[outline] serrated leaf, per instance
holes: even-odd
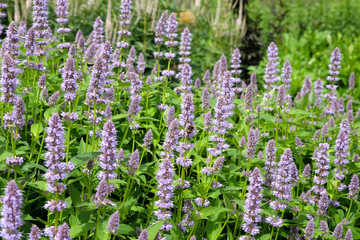
[[[97,157],[103,153],[101,152],[90,152],[86,153],[82,153],[77,155],[70,159],[70,163],[71,162],[75,165],[75,169],[76,168],[82,164],[88,161]]]
[[[163,226],[164,222],[164,220],[158,222],[153,225],[152,225],[147,228],[148,234],[148,240],[154,240],[161,227]]]
[[[33,135],[37,138],[43,130],[44,129],[42,123],[35,123],[31,125],[31,131]]]
[[[217,214],[224,212],[230,212],[233,210],[231,209],[230,209],[222,207],[208,207],[206,208],[205,208],[200,211],[201,215],[201,218],[207,218],[207,217],[212,215]]]

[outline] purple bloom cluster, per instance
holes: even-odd
[[[344,166],[349,163],[348,156],[349,158],[349,147],[350,141],[349,143],[350,131],[349,122],[347,118],[346,118],[341,122],[340,126],[340,130],[338,136],[336,140],[335,150],[335,154],[337,158],[333,162],[339,166],[339,168],[335,170],[335,179],[340,180],[344,179],[345,175],[344,176],[345,171]],[[340,184],[338,191],[339,190],[340,191],[344,189],[346,185]]]
[[[116,157],[117,159],[117,151],[116,147],[117,143],[116,138],[116,131],[115,126],[112,120],[108,120],[104,125],[103,132],[102,130],[101,136],[102,134],[101,148],[100,150],[103,154],[100,155],[99,160],[99,166],[104,170],[99,173],[98,177],[99,179],[103,179],[107,181],[110,179],[115,179],[118,175],[114,172],[117,168]],[[113,191],[115,188],[114,186],[109,184],[109,193]]]
[[[119,32],[118,31],[119,36],[123,39],[121,41],[117,43],[117,47],[121,49],[125,49],[129,47],[130,45],[129,43],[125,41],[125,38],[131,36],[131,31],[130,33],[129,28],[131,21],[130,22],[131,14],[131,7],[132,1],[130,0],[123,0],[121,1],[120,14],[120,24],[121,28]]]
[[[265,171],[265,184],[270,187],[275,180],[276,176],[276,168],[275,170],[276,164],[276,158],[275,154],[276,154],[275,140],[271,139],[268,143],[266,147],[266,152]]]
[[[70,103],[74,101],[76,97],[76,92],[78,88],[78,86],[77,81],[81,79],[82,75],[81,71],[75,69],[75,63],[73,57],[70,55],[66,61],[65,65],[66,66],[58,71],[61,73],[63,79],[63,83],[61,85],[62,90],[66,92],[64,97],[66,102],[70,102]]]
[[[5,190],[5,196],[1,199],[2,205],[2,209],[1,214],[2,218],[0,222],[1,229],[0,236],[5,239],[21,239],[22,235],[17,229],[22,226],[23,222],[21,219],[22,194],[17,184],[13,179],[8,184]]]
[[[248,137],[246,153],[246,157],[250,159],[253,159],[255,155],[256,151],[256,146],[259,140],[259,134],[256,133],[260,130],[256,129],[256,130],[251,128],[248,133]]]
[[[33,26],[35,29],[35,36],[39,38],[46,39],[50,38],[49,37],[48,26],[48,18],[47,20],[48,14],[48,0],[33,0]],[[49,44],[48,43],[48,41],[44,41],[42,40],[37,42],[40,46]],[[39,54],[43,56],[44,52],[39,50]]]
[[[182,33],[181,36],[181,40],[179,50],[179,55],[181,56],[178,61],[182,64],[179,65],[179,69],[182,69],[183,65],[183,64],[192,62],[191,61],[191,60],[188,56],[190,55],[191,45],[191,35],[190,31],[188,27],[186,27]]]
[[[15,94],[17,88],[19,84],[19,79],[17,79],[18,71],[16,67],[14,59],[8,54],[4,54],[2,61],[1,76],[1,93],[2,91],[1,101],[4,103],[8,103],[15,104],[17,99],[17,97]]]
[[[313,180],[315,185],[312,187],[312,191],[316,194],[320,195],[321,192],[326,191],[325,187],[323,185],[327,183],[327,177],[329,174],[330,164],[329,155],[328,150],[329,152],[329,144],[325,143],[320,143],[318,148],[314,151],[313,157],[316,162],[317,168],[318,169],[314,170],[315,173],[314,180]]]
[[[234,83],[238,83],[242,81],[241,80],[239,77],[242,71],[240,70],[241,64],[241,54],[239,49],[237,47],[233,52],[231,62],[232,63],[230,67],[231,67],[231,74],[236,76],[232,78],[232,80]]]
[[[179,77],[181,81],[181,90],[182,90],[188,93],[191,93],[192,85],[193,80],[191,79],[192,75],[192,69],[190,65],[186,63],[182,65],[181,72],[179,73]]]
[[[66,186],[59,181],[66,177],[66,175],[74,169],[74,165],[70,163],[67,164],[61,161],[65,158],[64,147],[65,138],[64,134],[64,130],[58,113],[54,113],[50,119],[48,125],[47,131],[47,136],[45,140],[48,151],[45,155],[46,160],[45,165],[48,169],[45,174],[45,178],[47,181],[48,187],[48,191],[52,193],[61,194],[65,190]],[[63,201],[58,199],[47,201],[44,207],[51,212],[57,211],[61,211],[66,207],[66,203]]]
[[[251,175],[249,180],[250,184],[248,188],[248,193],[247,197],[245,201],[245,213],[243,218],[245,223],[244,223],[242,227],[245,232],[253,236],[259,233],[260,232],[259,228],[257,224],[261,221],[260,213],[261,213],[260,205],[262,197],[261,191],[262,189],[261,184],[262,186],[262,180],[260,170],[256,167],[251,174]]]
[[[171,218],[172,214],[170,210],[174,205],[172,199],[174,195],[174,186],[171,184],[173,183],[174,171],[173,166],[171,160],[171,154],[167,153],[162,153],[163,160],[159,167],[159,169],[156,175],[156,179],[158,183],[158,190],[157,194],[159,198],[159,200],[155,202],[155,207],[156,205],[159,209],[154,213],[158,220],[165,220]],[[169,231],[173,227],[171,223],[165,222],[161,229],[165,231]]]
[[[195,136],[197,131],[193,121],[195,117],[194,112],[194,108],[193,95],[190,93],[184,93],[182,96],[182,103],[181,108],[182,112],[179,116],[180,120],[179,124],[184,128],[180,131],[180,136],[186,138],[190,139],[194,137]]]
[[[66,28],[63,26],[67,24],[69,20],[67,19],[69,14],[69,13],[67,10],[68,5],[68,1],[66,0],[57,0],[57,13],[58,19],[57,17],[56,21],[60,26],[57,31],[59,35],[60,34],[63,34],[68,33],[72,30],[70,28]]]

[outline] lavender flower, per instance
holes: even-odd
[[[1,214],[2,218],[0,221],[1,230],[0,232],[0,236],[6,239],[21,239],[22,235],[17,229],[22,226],[23,222],[21,219],[21,212],[22,198],[22,194],[17,184],[13,179],[8,184],[5,190],[5,196],[1,199],[2,205],[2,210]]]
[[[97,187],[97,191],[95,195],[93,200],[94,204],[99,206],[101,205],[105,205],[110,202],[107,199],[107,197],[109,193],[108,184],[105,179],[102,179],[98,185]]]
[[[274,196],[281,200],[287,201],[287,202],[291,200],[291,186],[293,181],[292,170],[292,165],[293,161],[291,149],[287,148],[289,149],[286,149],[281,157],[280,161],[277,166],[277,172],[275,182],[273,182],[273,190]],[[280,209],[286,208],[286,204],[280,204]]]
[[[355,88],[355,74],[353,73],[352,72],[349,78],[349,83],[348,84],[349,90],[351,90]]]
[[[158,45],[164,42],[164,38],[167,25],[168,12],[167,10],[163,12],[158,22],[157,23],[155,30],[155,34],[156,38],[155,39],[155,43]]]
[[[329,231],[327,223],[323,220],[321,220],[320,225],[320,230],[323,236],[326,236],[326,233],[330,232]]]
[[[322,93],[323,87],[322,82],[320,78],[319,78],[315,81],[314,92],[316,93],[316,97],[322,97]]]
[[[31,231],[29,235],[29,240],[36,240],[40,239],[42,235],[41,230],[36,226],[38,225],[33,225],[31,229]]]
[[[318,207],[317,214],[323,216],[327,216],[327,210],[329,206],[329,199],[328,195],[326,191],[323,191],[321,194],[321,195],[320,199],[318,203]]]
[[[145,64],[145,58],[143,54],[141,53],[140,52],[137,63],[137,68],[136,70],[138,74],[144,74],[146,62]]]
[[[181,56],[179,60],[180,64],[179,68],[182,69],[184,63],[190,63],[191,59],[188,56],[190,55],[191,45],[191,35],[190,31],[188,27],[186,27],[181,35],[181,40],[179,50],[179,55]]]
[[[87,49],[85,52],[84,59],[85,62],[88,63],[92,63],[93,61],[94,55],[95,57],[96,48],[96,44],[94,43],[92,43]]]
[[[47,20],[48,14],[48,0],[33,0],[33,26],[35,29],[35,33],[36,37],[41,38],[45,38],[45,40],[48,36],[48,18]],[[37,43],[40,45],[45,45],[48,43],[45,41],[41,41]]]
[[[99,166],[104,170],[99,173],[98,177],[100,180],[103,179],[107,181],[110,179],[114,179],[118,176],[115,172],[117,168],[116,160],[117,158],[117,151],[116,147],[117,143],[116,138],[116,131],[115,126],[112,120],[108,120],[104,125],[104,126],[103,130],[101,134],[102,136],[101,147],[100,151],[104,153],[100,155],[99,160]],[[110,192],[116,188],[114,186],[109,184],[109,188]]]
[[[193,81],[192,80],[191,78],[192,74],[192,70],[189,64],[186,63],[182,65],[181,72],[180,71],[181,88],[180,86],[181,90],[182,90],[188,93],[191,93],[192,85],[191,85]]]
[[[114,234],[116,234],[117,230],[118,230],[120,218],[119,220],[120,215],[119,217],[119,212],[117,211],[113,214],[112,214],[108,222],[107,230],[111,233]]]
[[[54,240],[72,240],[72,238],[70,236],[69,227],[67,223],[65,221],[63,224],[58,227],[57,232],[55,236]]]
[[[166,125],[168,128],[173,120],[174,120],[175,108],[173,105],[172,107],[170,107],[167,113],[167,116]]]
[[[308,178],[310,177],[311,173],[311,168],[310,164],[307,164],[304,168],[302,175],[303,177]]]
[[[233,52],[231,62],[232,63],[230,67],[231,67],[231,71],[232,75],[235,75],[234,79],[233,77],[233,82],[236,83],[242,82],[241,81],[241,79],[239,77],[242,71],[240,70],[241,64],[241,54],[239,49],[237,47]]]
[[[52,193],[56,193],[61,194],[65,190],[66,186],[59,181],[66,177],[66,175],[74,169],[74,165],[71,163],[66,164],[66,163],[60,161],[65,158],[64,147],[65,138],[64,134],[64,130],[58,113],[54,113],[50,119],[46,131],[48,136],[45,138],[46,146],[48,152],[44,154],[46,159],[45,166],[48,168],[45,174],[45,178],[47,181],[48,187],[48,191]],[[57,199],[58,200],[51,200],[46,203],[44,207],[52,212],[56,211],[60,211],[66,208],[66,203],[61,200]]]
[[[334,231],[332,236],[338,240],[340,240],[342,238],[343,232],[343,223],[341,222],[338,224],[337,225]]]
[[[328,154],[329,149],[329,145],[326,143],[319,143],[319,148],[314,151],[313,158],[316,162],[317,168],[314,172],[315,172],[314,180],[313,180],[315,185],[311,189],[315,192],[313,193],[319,194],[324,191],[326,191],[326,190],[323,186],[327,181],[327,177],[329,173],[330,166],[329,153]]]
[[[134,150],[136,151],[131,155],[127,165],[128,165],[128,172],[131,176],[135,176],[137,171],[139,167],[139,152],[138,150]]]
[[[2,46],[2,51],[6,50],[6,51],[10,56],[14,58],[20,55],[19,46],[19,37],[16,23],[15,22],[11,22],[8,29],[6,33],[7,36]]]
[[[308,223],[305,229],[305,238],[309,239],[313,239],[312,238],[314,231],[314,222],[312,218]]]
[[[351,229],[349,228],[346,233],[344,239],[345,240],[353,240],[353,234]]]
[[[247,197],[245,201],[245,207],[244,222],[245,222],[242,227],[244,231],[248,233],[253,236],[259,233],[260,231],[258,225],[257,227],[257,223],[261,221],[260,212],[261,212],[260,205],[262,196],[261,192],[262,188],[261,186],[262,184],[262,180],[260,172],[258,168],[255,168],[253,171],[249,180],[250,184],[248,188],[248,193]]]
[[[258,140],[255,134],[255,130],[251,128],[249,131],[248,136],[247,146],[246,157],[250,159],[253,159],[256,151],[256,147]]]
[[[129,47],[131,45],[125,41],[125,37],[127,37],[131,36],[131,32],[128,29],[130,25],[131,21],[130,22],[131,14],[131,5],[132,1],[130,0],[123,0],[121,1],[120,14],[120,25],[121,27],[119,32],[118,33],[119,35],[122,39],[123,40],[117,43],[117,47],[121,49],[125,49]]]
[[[15,63],[13,59],[10,55],[6,53],[3,57],[2,61],[1,76],[1,90],[2,94],[1,101],[4,103],[10,103],[15,104],[17,97],[15,94],[15,92],[19,84],[19,80],[17,78],[18,71],[17,71]]]
[[[156,179],[158,183],[158,190],[157,195],[159,196],[159,200],[155,202],[155,206],[160,208],[155,212],[155,216],[160,220],[165,220],[171,218],[171,209],[174,205],[172,199],[174,195],[173,179],[174,173],[173,166],[171,162],[171,158],[170,154],[165,153],[163,156],[163,160],[159,167],[159,169],[156,175]],[[173,226],[169,223],[165,222],[161,229],[165,231],[169,231]]]
[[[148,240],[148,233],[146,229],[145,229],[141,231],[139,238],[139,240]]]
[[[327,80],[331,82],[333,84],[332,82],[336,82],[340,79],[336,77],[339,73],[340,66],[341,60],[341,54],[339,48],[336,47],[333,51],[332,54],[330,61],[329,70],[329,74],[330,74],[327,78]]]
[[[209,92],[207,88],[204,88],[202,95],[202,99],[201,97],[202,103],[202,109],[205,110],[209,109],[210,107],[209,99],[210,95],[209,97]]]
[[[204,128],[207,132],[208,131],[211,129],[212,117],[211,112],[207,112],[209,113],[205,113],[203,114],[204,122]]]
[[[76,92],[78,88],[77,80],[79,80],[82,76],[81,71],[75,69],[75,63],[73,57],[70,55],[66,61],[65,65],[66,66],[58,71],[61,73],[63,79],[63,83],[61,85],[62,90],[66,92],[64,97],[66,102],[72,102],[75,100],[76,96]]]
[[[180,136],[183,137],[190,139],[194,137],[196,134],[196,128],[193,121],[195,117],[194,113],[193,96],[191,93],[187,93],[182,96],[182,104],[181,106],[182,112],[179,117],[180,117],[180,121],[179,123],[183,128],[180,132]],[[192,129],[191,131],[189,130]]]
[[[53,93],[51,97],[49,98],[48,105],[51,106],[55,106],[58,100],[60,93],[58,90],[57,92]]]
[[[178,120],[175,118],[171,123],[169,127],[169,130],[166,135],[165,140],[163,145],[164,149],[170,153],[177,148],[176,147],[179,137],[179,133]]]
[[[23,157],[19,157],[15,156],[16,157],[11,156],[13,157],[8,157],[6,160],[6,164],[12,167],[15,166],[20,166],[23,162],[24,161]]]
[[[291,77],[292,70],[289,60],[286,60],[283,67],[282,79],[283,85],[284,83],[287,89],[291,88],[290,87],[291,79]]]
[[[349,188],[348,198],[349,198],[356,201],[357,200],[357,196],[359,191],[359,179],[357,175],[358,174],[354,174],[352,178],[350,183]]]
[[[69,20],[67,18],[69,14],[69,13],[67,10],[68,4],[67,0],[57,0],[57,13],[58,19],[57,17],[56,21],[60,26],[57,31],[58,34],[63,34],[68,33],[72,30],[70,28],[66,28],[63,26],[67,24]]]
[[[97,17],[93,25],[93,30],[92,43],[95,43],[96,49],[98,49],[104,41],[104,35],[103,22],[101,18],[99,17]]]
[[[148,149],[150,149],[150,147],[152,144],[153,134],[151,129],[149,129],[146,134],[143,141],[144,141],[143,146],[144,147]]]
[[[29,56],[35,56],[39,54],[36,51],[36,43],[35,32],[35,28],[34,26],[30,28],[26,36],[24,47],[26,48],[26,55]]]
[[[349,137],[350,131],[348,119],[344,119],[340,125],[340,130],[338,136],[336,140],[335,150],[335,154],[337,158],[333,162],[339,166],[339,167],[335,172],[335,177],[337,180],[341,180],[345,177],[343,173],[344,171],[343,166],[349,163],[348,159],[349,155]]]
[[[252,110],[253,100],[253,86],[251,83],[246,89],[245,96],[245,100],[244,98],[245,104],[245,108],[251,111]]]

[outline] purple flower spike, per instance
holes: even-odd
[[[178,120],[176,119],[174,119],[171,123],[169,127],[169,131],[167,132],[163,146],[165,150],[171,153],[176,149],[176,146],[178,142],[179,136],[179,127]]]
[[[129,47],[131,45],[123,39],[125,39],[125,37],[131,36],[131,32],[128,30],[131,22],[130,17],[131,19],[131,7],[132,1],[128,0],[123,0],[121,1],[120,14],[120,24],[121,28],[119,32],[118,33],[119,35],[123,40],[117,43],[117,47],[121,49],[125,49]]]
[[[289,60],[286,60],[283,67],[282,80],[282,81],[285,85],[288,90],[290,88],[291,78],[291,74],[292,70]]]
[[[232,63],[230,67],[231,67],[231,71],[232,75],[236,75],[238,77],[234,78],[233,77],[233,82],[236,83],[242,82],[241,81],[241,80],[238,76],[240,75],[242,71],[240,70],[241,64],[241,54],[239,49],[237,48],[233,51],[231,62]]]
[[[107,230],[111,233],[113,234],[117,234],[116,233],[118,229],[120,220],[119,217],[120,219],[119,212],[117,211],[113,214],[112,214],[108,222]]]
[[[189,28],[186,27],[181,35],[181,39],[179,51],[179,55],[181,56],[179,60],[181,64],[180,64],[179,68],[182,69],[183,64],[192,62],[191,61],[191,60],[188,56],[190,55],[191,45],[191,34]]]
[[[276,175],[276,168],[275,170],[276,162],[276,156],[275,158],[276,151],[275,142],[273,139],[269,141],[266,147],[266,151],[265,172],[265,184],[270,187],[271,187],[271,185],[275,179]]]
[[[312,239],[312,237],[314,233],[314,222],[312,218],[308,223],[305,229],[305,238],[308,239]]]
[[[29,240],[37,240],[41,238],[42,236],[42,234],[41,230],[36,226],[38,225],[33,225],[31,229],[31,231],[29,235]]]
[[[59,35],[60,34],[65,34],[70,32],[71,30],[70,28],[66,28],[64,27],[68,22],[69,21],[68,18],[69,13],[67,10],[68,5],[68,1],[66,0],[57,0],[57,13],[58,19],[57,17],[56,21],[60,26],[57,31]]]
[[[72,238],[70,236],[69,227],[67,223],[64,223],[58,227],[57,232],[55,236],[54,240],[72,240]]]
[[[338,240],[340,240],[342,238],[343,234],[343,223],[341,222],[338,224],[337,225],[334,231],[332,236]]]
[[[352,72],[349,78],[349,83],[348,84],[349,90],[351,90],[355,88],[355,74],[353,73]]]
[[[74,165],[71,163],[66,164],[66,163],[60,161],[64,159],[65,155],[64,151],[65,133],[58,113],[54,113],[50,119],[46,130],[47,136],[45,140],[48,151],[45,155],[46,160],[45,165],[48,169],[45,174],[45,178],[47,181],[48,187],[48,191],[52,193],[56,193],[61,194],[65,190],[66,186],[59,181],[66,177],[68,173],[74,169]],[[66,203],[60,200],[50,200],[45,204],[45,208],[52,212],[56,211],[60,211],[66,208]]]
[[[58,71],[61,73],[63,79],[63,83],[61,85],[62,90],[66,92],[64,97],[66,102],[72,102],[75,100],[76,96],[76,92],[78,88],[78,86],[77,82],[82,76],[81,71],[75,69],[75,63],[73,57],[70,55],[66,61],[65,65],[66,66]]]
[[[1,90],[2,94],[1,101],[4,103],[10,103],[15,104],[17,97],[15,94],[15,92],[19,84],[19,79],[17,79],[17,77],[18,71],[17,71],[15,63],[13,59],[9,54],[5,54],[5,55],[2,60],[1,77]]]
[[[256,151],[256,147],[258,140],[258,139],[255,133],[255,130],[251,128],[249,131],[248,136],[247,149],[246,153],[246,157],[250,159],[253,159]]]
[[[183,137],[190,139],[194,137],[196,135],[196,131],[197,131],[193,121],[195,117],[194,113],[194,109],[193,96],[191,93],[186,93],[188,94],[183,94],[182,99],[182,104],[181,106],[182,112],[179,117],[180,117],[180,121],[179,123],[183,128],[180,132],[180,136]]]
[[[344,236],[344,240],[353,240],[353,234],[351,229],[349,228],[346,233],[345,238]]]
[[[260,205],[262,197],[261,191],[262,189],[261,184],[262,186],[262,180],[260,170],[257,168],[255,168],[252,173],[249,180],[250,184],[248,188],[248,193],[247,197],[245,201],[245,207],[244,222],[245,222],[242,227],[245,232],[248,233],[253,236],[258,234],[260,232],[259,228],[257,224],[261,221],[260,212],[261,212]]]
[[[100,46],[104,41],[104,35],[103,22],[101,18],[99,17],[97,17],[93,25],[93,33],[94,33],[92,37],[92,43],[95,43],[96,49],[100,47]]]
[[[131,176],[135,176],[137,171],[139,167],[139,152],[138,150],[134,150],[136,151],[131,155],[127,165],[128,165],[128,172]]]
[[[8,184],[5,190],[5,196],[1,199],[2,205],[2,210],[1,214],[2,218],[0,222],[1,229],[0,236],[6,239],[11,239],[15,240],[17,239],[21,239],[22,235],[17,229],[22,226],[23,222],[21,219],[22,194],[17,184],[13,179]]]
[[[174,205],[172,199],[174,195],[174,186],[172,185],[173,181],[174,171],[172,163],[170,154],[164,153],[163,160],[159,167],[159,169],[156,175],[156,179],[158,183],[158,190],[157,195],[159,196],[159,200],[154,203],[159,209],[154,213],[158,220],[165,220],[171,218],[172,214],[170,210]],[[172,225],[166,222],[161,229],[165,231],[170,231]]]
[[[110,179],[114,179],[118,176],[115,172],[116,168],[117,170],[117,165],[116,161],[117,157],[117,151],[116,147],[117,143],[116,138],[116,131],[115,126],[112,120],[108,120],[104,125],[104,127],[102,133],[101,149],[99,150],[104,153],[99,157],[99,166],[104,170],[99,173],[98,177],[99,179],[103,179],[107,181]],[[110,189],[111,190],[115,189],[113,185],[109,185]]]
[[[350,183],[349,188],[348,198],[349,198],[356,201],[357,200],[357,196],[359,191],[359,176],[358,178],[357,174],[354,174]]]
[[[156,38],[155,39],[155,43],[158,45],[163,43],[164,41],[164,37],[166,32],[167,22],[168,15],[168,11],[167,10],[163,12],[159,20],[155,29],[155,34]]]
[[[3,48],[2,51],[6,50],[6,52],[14,58],[20,55],[19,46],[19,37],[16,23],[15,22],[11,22],[7,31],[6,34],[7,35],[2,47]]]
[[[148,149],[150,149],[150,148],[152,144],[153,134],[151,129],[149,129],[146,134],[143,141],[144,141],[143,146]]]
[[[35,35],[39,38],[47,38],[48,34],[48,18],[47,20],[48,14],[48,0],[33,0],[33,26],[35,29]],[[40,45],[44,45],[44,42],[41,42]]]
[[[145,229],[141,231],[139,238],[139,240],[148,240],[148,231]]]

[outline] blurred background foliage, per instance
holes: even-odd
[[[190,28],[192,35],[192,63],[194,74],[194,78],[202,76],[206,69],[211,69],[222,53],[230,60],[233,49],[240,46],[243,57],[243,78],[248,82],[249,74],[255,71],[258,75],[259,82],[262,82],[266,61],[266,49],[270,42],[274,41],[278,46],[281,65],[286,59],[290,60],[293,69],[291,93],[294,95],[301,88],[304,79],[308,74],[314,82],[318,77],[325,81],[328,74],[328,66],[331,53],[336,46],[340,48],[343,60],[340,73],[341,81],[340,85],[347,86],[347,82],[351,72],[355,72],[356,76],[360,75],[360,58],[360,0],[212,0],[133,0],[132,33],[131,42],[138,51],[142,50],[146,57],[148,70],[152,68],[154,62],[152,56],[153,49],[154,27],[161,13],[166,9],[177,13],[180,32],[186,25]],[[73,40],[77,30],[81,29],[86,37],[92,30],[92,23],[98,15],[103,19],[107,39],[114,43],[118,40],[120,0],[70,0],[70,27],[74,30],[69,38]],[[31,23],[31,0],[14,0],[8,2],[8,20],[26,21],[29,27]],[[56,24],[55,20],[56,0],[49,0],[50,8],[49,17],[53,30]],[[359,97],[360,93],[354,97]]]

